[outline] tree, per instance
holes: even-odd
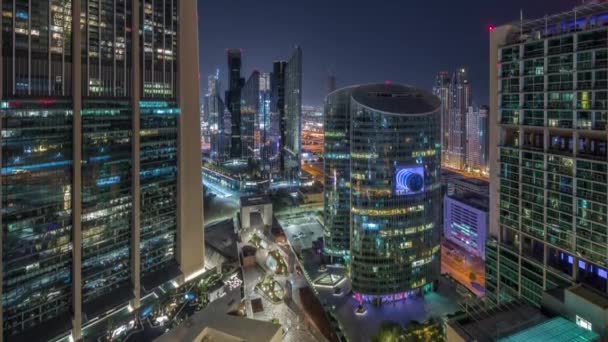
[[[371,341],[376,342],[394,342],[403,341],[403,329],[401,325],[395,322],[389,321],[385,321],[381,323],[379,328],[376,334]]]

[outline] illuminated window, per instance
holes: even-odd
[[[588,321],[581,317],[577,315],[576,316],[576,324],[580,327],[587,330],[591,331],[592,330],[592,326],[591,322]]]

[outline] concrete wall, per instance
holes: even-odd
[[[202,166],[200,144],[200,120],[198,56],[198,32],[197,1],[191,0],[179,1],[179,72],[178,95],[181,112],[179,124],[178,185],[178,211],[177,250],[176,257],[185,280],[192,276],[202,272],[204,264],[204,240],[202,178],[201,171]]]

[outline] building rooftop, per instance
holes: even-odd
[[[358,86],[353,89],[352,98],[358,103],[368,108],[386,113],[405,115],[421,115],[436,112],[440,106],[440,100],[434,95],[428,91],[417,88],[407,85],[384,83],[386,84],[371,84]]]
[[[481,211],[488,212],[489,210],[489,198],[484,196],[479,195],[475,193],[467,193],[465,194],[455,194],[447,197],[453,200],[457,201],[474,208]]]
[[[271,199],[267,196],[263,196],[256,195],[252,196],[244,196],[240,198],[240,201],[241,207],[254,206],[259,205],[270,204],[272,203]]]
[[[233,221],[229,219],[205,227],[204,238],[205,236],[205,245],[207,248],[211,247],[223,257],[230,261],[238,261],[237,235],[234,232]]]
[[[577,284],[567,289],[566,291],[573,293],[573,294],[582,298],[593,304],[593,305],[601,307],[603,309],[608,309],[608,297],[604,294],[583,284]]]
[[[533,341],[538,342],[573,342],[578,341],[582,342],[587,341],[596,341],[600,336],[595,332],[584,329],[572,322],[562,317],[557,317],[548,320],[507,337],[497,340],[500,342],[529,342]]]
[[[511,336],[513,332],[522,330],[538,324],[549,319],[537,309],[523,302],[506,303],[490,309],[484,308],[470,308],[469,313],[452,319],[447,324],[464,339],[468,341],[488,342],[494,341],[502,336]]]
[[[509,26],[511,31],[506,44],[511,44],[536,40],[590,29],[603,26],[608,24],[608,2],[604,0],[599,1],[589,1],[571,10],[538,18],[519,20],[510,23],[504,26]]]
[[[490,182],[475,178],[469,178],[462,176],[464,177],[457,178],[452,181],[457,182],[466,183],[478,186],[484,186],[489,187],[489,183]]]
[[[197,342],[202,341],[236,341],[259,342],[279,341],[282,334],[282,330],[281,325],[268,322],[233,316],[213,310],[203,310],[195,314],[185,323],[158,338],[156,342],[189,341]],[[204,339],[211,336],[220,337],[228,337],[228,339]]]

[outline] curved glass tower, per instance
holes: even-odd
[[[324,253],[330,257],[347,259],[350,247],[350,190],[349,186],[350,176],[350,105],[352,90],[357,87],[349,87],[334,91],[327,96],[325,107],[324,126],[324,225]]]
[[[355,293],[372,297],[385,296],[395,299],[425,288],[430,288],[440,273],[440,229],[439,225],[441,212],[440,155],[440,100],[429,92],[407,86],[392,84],[372,84],[352,88],[349,106],[350,120],[350,245],[352,286]]]

